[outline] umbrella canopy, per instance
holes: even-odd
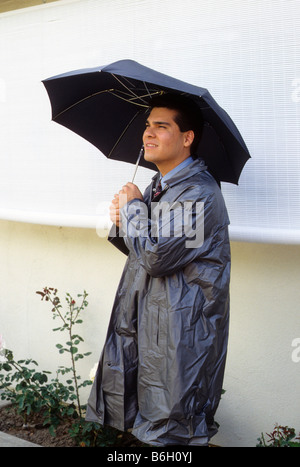
[[[250,155],[245,143],[232,119],[217,103],[206,89],[189,84],[151,69],[131,60],[122,60],[111,64],[94,68],[77,70],[52,77],[43,81],[50,99],[52,110],[52,120],[70,129],[97,147],[106,157],[135,164],[142,145],[142,137],[152,96],[166,92],[183,94],[193,99],[200,108],[205,122],[202,136],[197,152],[198,156],[204,159],[211,173],[217,180],[237,184],[241,172]],[[139,165],[154,169],[153,165],[142,158]]]

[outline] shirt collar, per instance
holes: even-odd
[[[175,174],[181,170],[186,167],[194,161],[192,160],[194,160],[192,156],[190,156],[182,162],[177,166],[169,172],[163,177],[162,178],[160,174],[160,179],[162,187],[163,190],[168,183],[168,182]]]

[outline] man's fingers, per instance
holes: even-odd
[[[120,211],[118,203],[118,200],[114,199],[113,199],[109,209],[110,217],[111,220],[115,225],[120,226]]]

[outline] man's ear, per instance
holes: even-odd
[[[185,132],[185,136],[184,145],[186,147],[190,147],[192,144],[195,136],[193,131],[191,130],[187,130],[189,131]]]

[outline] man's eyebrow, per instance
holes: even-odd
[[[153,121],[152,124],[159,125],[165,125],[169,126],[172,125],[168,122],[162,121]],[[148,119],[147,119],[146,123],[150,123]]]

